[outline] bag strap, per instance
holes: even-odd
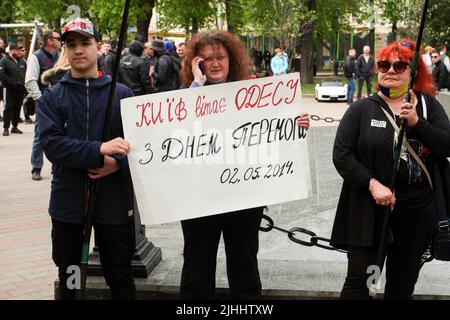
[[[422,107],[423,111],[423,116],[426,121],[427,118],[427,108],[425,96],[424,94],[421,94]]]
[[[447,216],[446,211],[444,199],[444,192],[443,190],[438,161],[437,162],[437,158],[434,162],[434,173],[436,185],[436,204],[437,210],[438,226],[439,232],[446,232],[450,231],[449,224],[449,220]]]
[[[409,152],[414,158],[423,170],[425,173],[431,188],[432,189],[433,189],[433,185],[430,174],[429,173],[426,167],[422,161],[416,153],[412,148],[408,142],[405,136],[404,137],[402,143],[403,145]],[[397,133],[398,135],[400,131],[400,130],[396,123],[392,117],[385,109],[380,106],[383,111],[393,127]]]

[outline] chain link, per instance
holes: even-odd
[[[260,231],[265,232],[269,232],[273,229],[286,233],[291,241],[309,247],[315,246],[324,249],[332,251],[337,251],[343,253],[347,253],[347,251],[328,245],[324,244],[320,244],[319,241],[329,244],[330,240],[326,238],[317,236],[314,232],[307,229],[298,227],[294,227],[288,230],[275,226],[273,220],[267,215],[263,214],[262,218],[267,221],[267,226],[260,226]],[[421,258],[421,266],[427,262],[429,262],[433,260],[430,250],[432,249],[430,245],[427,250],[423,254]],[[300,233],[305,234],[310,236],[310,241],[305,241],[300,239],[296,237],[295,233]]]
[[[327,123],[339,122],[342,120],[340,119],[334,119],[333,117],[329,117],[321,118],[320,116],[316,115],[310,115],[309,118],[314,121],[325,121]]]
[[[330,241],[329,239],[317,236],[317,234],[307,229],[298,227],[294,227],[288,230],[275,226],[273,220],[267,215],[263,214],[262,218],[267,221],[267,226],[260,226],[260,231],[267,232],[271,231],[273,229],[283,232],[287,234],[289,239],[294,242],[302,245],[310,247],[315,246],[323,249],[345,253],[348,252],[347,251],[333,247],[329,245],[320,244],[319,241],[329,243]],[[309,241],[302,240],[297,237],[295,233],[305,234],[310,236]]]

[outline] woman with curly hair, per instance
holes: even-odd
[[[261,294],[261,285],[257,257],[259,241],[258,234],[263,211],[263,207],[242,210],[181,221],[184,239],[184,263],[181,277],[180,294],[182,299],[214,299],[215,285],[216,261],[219,241],[222,233],[224,238],[228,281],[232,297],[236,299],[258,299]],[[194,35],[187,45],[181,72],[182,87],[196,87],[250,79],[250,58],[242,42],[232,34],[224,31],[206,31]],[[309,125],[308,115],[304,114],[298,120],[298,125],[307,129]]]
[[[389,222],[390,232],[386,242],[387,246],[385,299],[411,299],[421,266],[421,259],[431,240],[435,226],[436,205],[432,187],[433,181],[430,175],[433,162],[450,156],[450,123],[442,106],[434,97],[435,91],[424,61],[419,57],[410,104],[405,99],[411,74],[411,66],[416,45],[412,40],[403,39],[392,43],[378,52],[377,58],[378,76],[378,93],[351,104],[340,123],[334,143],[333,160],[335,167],[344,180],[333,228],[331,242],[333,246],[347,250],[348,264],[347,276],[341,294],[342,299],[369,299],[368,276],[368,267],[377,264],[377,255],[385,209],[389,206],[392,211]],[[393,173],[393,150],[398,136],[393,125],[398,126],[403,119],[407,121],[406,137],[402,147],[399,171],[393,193],[389,188],[390,180]]]

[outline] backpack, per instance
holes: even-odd
[[[175,61],[175,57],[167,55],[162,55],[158,60],[155,67],[155,72],[154,76],[158,74],[158,67],[160,59],[169,59],[167,73],[165,76],[167,77],[162,84],[158,82],[155,78],[155,87],[156,91],[162,91],[175,90],[179,88],[181,84],[179,77],[180,69],[180,65]]]

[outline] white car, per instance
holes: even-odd
[[[319,84],[318,82],[315,87],[315,99],[318,101],[347,101],[347,84],[344,85],[339,79],[330,79],[328,80],[321,80]]]

